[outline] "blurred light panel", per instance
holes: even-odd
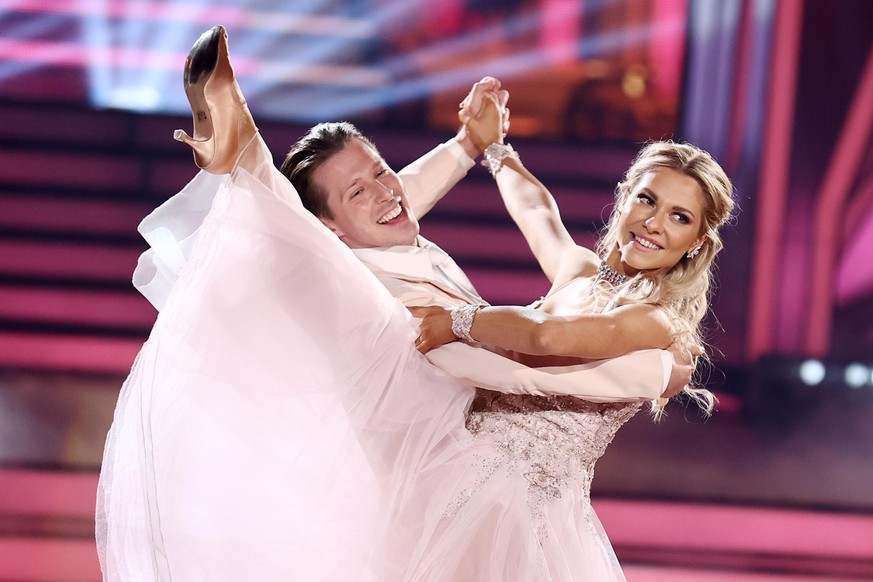
[[[801,381],[807,385],[812,386],[820,384],[825,379],[825,366],[820,360],[805,360],[800,366],[798,371]]]
[[[870,378],[871,372],[867,366],[859,363],[852,363],[845,368],[844,375],[844,380],[847,385],[853,388],[860,388],[866,384]]]

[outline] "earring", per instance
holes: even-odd
[[[690,260],[697,256],[700,252],[703,245],[699,245],[693,249],[686,254],[686,258]]]

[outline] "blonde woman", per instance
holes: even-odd
[[[707,310],[713,260],[722,247],[719,229],[729,218],[733,207],[732,184],[711,155],[691,145],[669,142],[650,143],[642,149],[616,190],[615,207],[596,251],[576,245],[562,222],[552,195],[521,163],[516,153],[498,137],[492,146],[480,130],[480,122],[474,119],[467,125],[484,150],[509,213],[521,230],[552,286],[548,295],[530,307],[463,306],[450,311],[433,307],[412,310],[422,321],[418,349],[425,351],[452,341],[480,342],[530,354],[600,359],[648,348],[665,348],[674,343],[692,351],[700,342],[699,325]],[[431,541],[430,562],[421,569],[435,579],[525,580],[602,581],[625,579],[589,502],[594,465],[619,428],[643,406],[639,402],[596,404],[570,397],[545,397],[485,393],[474,402],[467,428],[499,453],[478,466],[479,477],[451,509],[443,532]],[[703,388],[685,389],[709,413],[714,396]],[[485,115],[505,115],[494,102]],[[466,556],[451,547],[474,548]],[[657,414],[666,401],[653,402]],[[482,556],[477,565],[473,552]]]

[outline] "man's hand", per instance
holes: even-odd
[[[506,111],[503,121],[503,125],[495,128],[494,135],[501,140],[508,130],[508,111],[506,107],[509,97],[509,93],[501,88],[500,81],[493,77],[485,77],[480,81],[475,83],[466,97],[459,103],[459,119],[463,125],[457,135],[457,140],[471,158],[476,158],[486,146],[497,141],[497,138],[487,143],[480,149],[468,133],[467,125],[471,120],[475,119],[482,113],[486,96],[491,96],[496,99],[500,109]]]
[[[673,365],[667,388],[661,396],[663,398],[669,398],[681,392],[686,386],[690,384],[692,376],[696,366],[696,358],[704,353],[704,348],[699,345],[695,345],[690,349],[685,349],[679,346],[675,342],[667,348],[673,357]]]

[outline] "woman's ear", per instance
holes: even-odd
[[[704,243],[706,242],[707,238],[704,234],[695,241],[694,246],[687,251],[685,257],[688,259],[694,259],[700,252]]]

